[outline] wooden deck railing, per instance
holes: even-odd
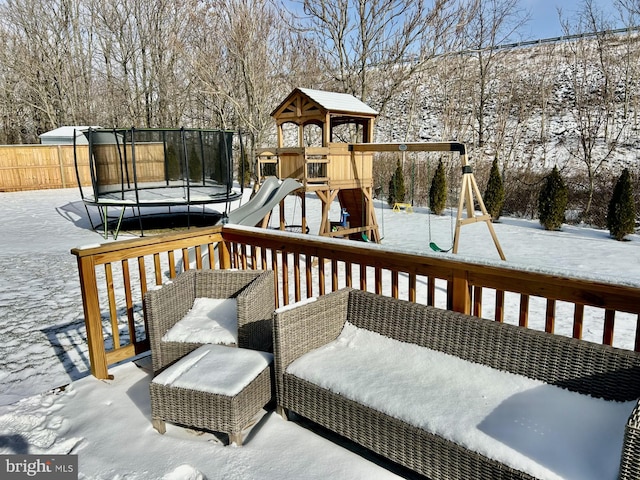
[[[78,263],[92,374],[99,378],[108,378],[108,366],[148,350],[142,303],[146,291],[171,279],[184,268],[204,268],[273,269],[276,275],[276,304],[280,306],[348,286],[506,322],[579,338],[588,330],[590,340],[612,345],[617,322],[623,322],[626,332],[632,331],[634,338],[627,339],[625,348],[639,350],[640,288],[514,269],[504,264],[487,265],[464,261],[441,255],[418,255],[400,252],[377,245],[260,229],[227,225],[178,233],[114,242],[103,245],[72,249]]]

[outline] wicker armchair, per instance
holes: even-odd
[[[190,352],[207,342],[163,341],[163,336],[182,319],[191,309],[196,298],[230,299],[235,297],[237,304],[237,344],[226,343],[230,346],[238,346],[263,351],[272,351],[272,315],[275,307],[274,286],[274,276],[272,271],[197,270],[189,270],[175,277],[173,282],[146,293],[144,300],[145,312],[152,356],[152,365],[154,373],[158,373]]]

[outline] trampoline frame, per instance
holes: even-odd
[[[233,153],[234,137],[237,136],[241,159],[245,156],[241,130],[237,132],[227,130],[175,128],[139,129],[133,127],[129,129],[115,128],[111,129],[91,128],[82,131],[88,139],[88,145],[77,145],[75,134],[73,139],[75,172],[81,197],[92,228],[97,231],[102,225],[104,239],[108,238],[110,220],[108,214],[109,207],[121,207],[113,233],[113,239],[117,238],[127,207],[132,207],[133,215],[139,220],[140,236],[144,235],[142,207],[168,207],[171,214],[171,207],[187,206],[187,229],[191,226],[191,206],[202,206],[203,215],[207,204],[225,203],[225,214],[230,202],[241,197],[245,186],[240,184],[240,192],[232,189],[234,172]],[[163,143],[164,180],[140,182],[136,160],[136,138],[144,134],[161,136],[156,140],[147,143]],[[118,183],[100,184],[95,145],[113,145],[117,151]],[[88,148],[89,168],[93,198],[85,194],[80,177],[77,150],[81,148]],[[180,150],[176,152],[179,171],[179,179],[170,179],[167,134],[179,135]],[[194,152],[200,163],[193,166],[200,167],[201,175],[197,180],[193,179],[190,170],[192,163],[191,152],[187,151],[188,143],[194,148],[193,138],[188,142],[186,137],[197,136],[198,151]],[[212,158],[206,154],[203,135],[219,134],[218,143],[218,158]],[[102,223],[95,225],[88,210],[90,206],[97,208]],[[207,167],[221,169],[222,173],[216,171],[218,179],[206,179]],[[166,190],[182,188],[183,193],[182,197],[166,195]],[[100,135],[112,135],[113,142],[100,142]],[[142,198],[144,192],[156,194],[154,199]],[[241,178],[244,178],[244,162],[240,161]],[[217,190],[218,194],[206,193]],[[129,159],[127,153],[128,148],[131,154]],[[104,161],[100,166],[105,167]]]

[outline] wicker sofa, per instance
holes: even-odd
[[[147,291],[144,300],[146,321],[148,327],[153,369],[156,374],[202,345],[210,342],[200,342],[168,341],[163,338],[168,331],[184,318],[193,306],[195,300],[201,298],[224,299],[237,299],[237,344],[233,342],[225,343],[230,346],[235,346],[268,352],[272,351],[272,316],[275,304],[274,295],[274,275],[272,271],[230,270],[189,270],[175,277],[173,282],[164,285],[159,289]]]
[[[274,354],[278,409],[285,419],[291,411],[433,480],[568,478],[561,474],[548,477],[513,467],[430,430],[408,422],[360,400],[354,400],[342,391],[320,385],[320,381],[301,377],[293,367],[313,354],[331,355],[333,350],[323,351],[341,336],[347,322],[354,328],[376,333],[383,338],[401,342],[409,348],[422,347],[438,355],[442,352],[466,364],[529,381],[538,381],[542,386],[532,390],[539,395],[543,387],[565,394],[625,409],[620,417],[618,441],[612,460],[613,478],[640,479],[640,430],[637,400],[640,396],[640,354],[478,318],[347,288],[323,296],[278,309],[274,314]],[[466,401],[462,398],[438,398],[439,387],[428,392],[440,403],[453,405]],[[330,375],[331,363],[323,363],[311,373],[317,376]],[[574,417],[580,425],[582,411],[559,412],[558,418],[565,416]],[[370,378],[385,377],[384,367]],[[438,372],[442,379],[445,384],[450,372]],[[530,424],[523,427],[524,433],[536,431]],[[382,392],[373,391],[372,396],[383,396]],[[345,371],[356,367],[343,365]]]

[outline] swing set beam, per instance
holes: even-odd
[[[466,148],[465,144],[458,142],[410,142],[408,143],[361,143],[349,145],[349,150],[355,152],[395,152],[399,151],[418,152],[456,152],[466,156]]]
[[[486,209],[471,167],[468,160],[468,156],[465,144],[458,142],[412,142],[408,143],[372,143],[352,144],[348,145],[351,152],[456,152],[460,154],[462,166],[462,184],[458,207],[452,252],[458,254],[461,226],[479,222],[485,222],[492,238],[497,251],[502,260],[506,260],[505,256],[493,227],[491,216]],[[481,214],[477,215],[474,206],[474,197],[480,208]],[[466,218],[463,216],[466,209]]]

